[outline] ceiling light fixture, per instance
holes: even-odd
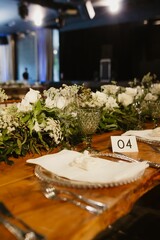
[[[121,8],[121,4],[122,0],[108,0],[107,3],[109,10],[111,13],[115,13],[119,12]]]
[[[160,20],[155,20],[154,23],[154,25],[160,25]]]
[[[30,7],[30,14],[29,18],[33,21],[35,25],[39,27],[42,26],[44,17],[45,15],[45,11],[47,10],[43,9],[45,8],[36,4],[31,6]]]
[[[85,3],[86,9],[90,19],[93,19],[95,16],[95,11],[92,4],[90,0],[87,0]]]
[[[37,18],[35,18],[34,22],[36,26],[42,26],[42,19],[37,16]]]
[[[148,20],[144,20],[143,23],[145,25],[149,24],[148,23]]]

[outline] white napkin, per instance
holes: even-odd
[[[31,163],[39,165],[45,169],[61,177],[67,178],[71,180],[75,180],[84,182],[99,183],[116,183],[121,181],[126,182],[134,180],[142,175],[144,171],[148,166],[147,162],[132,163],[122,162],[115,162],[99,158],[92,157],[87,154],[69,150],[63,150],[55,154],[51,154],[40,157],[35,159],[31,159],[27,160],[27,163]]]
[[[155,129],[139,130],[130,130],[122,134],[123,135],[129,136],[129,135],[138,137],[144,139],[151,141],[160,141],[160,128],[155,128]]]

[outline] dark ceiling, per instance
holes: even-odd
[[[43,27],[48,28],[60,28],[64,31],[105,25],[110,24],[114,24],[133,21],[156,20],[160,20],[160,0],[122,0],[122,8],[120,13],[114,15],[110,13],[104,3],[104,2],[108,0],[91,0],[94,9],[96,14],[94,18],[90,19],[87,12],[85,4],[87,0],[0,0],[0,34],[10,34],[35,30],[36,28],[33,23],[32,18],[34,14],[34,8],[38,6],[42,6],[44,14],[44,20]],[[25,4],[25,9],[23,8]]]

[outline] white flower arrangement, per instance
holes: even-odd
[[[40,154],[42,150],[49,151],[57,147],[68,147],[80,143],[83,138],[77,119],[77,109],[80,107],[84,107],[101,108],[102,111],[101,120],[97,131],[103,132],[118,129],[126,130],[131,129],[136,129],[140,111],[142,115],[142,118],[144,122],[151,119],[151,114],[149,106],[151,102],[155,102],[156,104],[160,104],[160,83],[152,83],[153,78],[148,74],[143,77],[143,81],[137,86],[133,85],[138,82],[134,79],[134,83],[132,83],[132,87],[122,87],[114,85],[103,85],[100,91],[93,92],[91,89],[76,85],[69,86],[65,85],[58,89],[52,87],[41,94],[39,91],[31,89],[29,91],[19,103],[0,108],[0,160],[10,164],[9,158],[12,156],[18,156],[27,154],[29,152],[35,152]],[[1,100],[5,101],[7,97],[2,89],[0,92]],[[137,106],[142,109],[137,112]]]

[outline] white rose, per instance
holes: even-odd
[[[96,100],[102,104],[102,105],[106,103],[107,99],[107,95],[105,93],[98,91],[97,90],[95,94],[94,91],[92,94],[93,100]]]
[[[137,89],[137,93],[136,98],[137,98],[141,97],[144,93],[144,89],[142,87],[138,86],[136,87]]]
[[[112,94],[110,95],[115,95],[119,89],[119,86],[113,85],[104,85],[102,86],[101,87],[102,91],[107,94],[109,95]]]
[[[151,93],[147,93],[145,97],[145,100],[148,101],[156,101],[158,98],[158,96],[156,96]]]
[[[122,93],[118,95],[118,102],[122,104],[122,105],[126,107],[131,104],[133,103],[133,96],[129,95],[125,93]]]
[[[160,84],[158,83],[156,83],[152,85],[150,91],[151,89],[151,93],[156,95],[160,95]]]
[[[118,108],[119,107],[116,101],[116,99],[111,96],[110,97],[109,96],[105,105],[105,108],[103,109],[109,110],[113,110],[114,108]]]
[[[19,103],[17,103],[17,108],[19,112],[27,112],[32,110],[32,105],[25,99],[21,99],[23,100]]]
[[[39,100],[41,96],[39,91],[35,90],[34,90],[30,88],[30,91],[25,95],[24,99],[30,103],[34,103],[38,101]]]
[[[45,105],[47,108],[51,108],[55,107],[54,104],[54,100],[50,99],[52,98],[47,97],[45,100]]]
[[[134,88],[127,87],[125,93],[129,95],[134,96],[137,94],[137,90],[138,89]]]
[[[60,109],[64,109],[67,104],[66,101],[66,99],[62,96],[58,97],[55,99],[55,106]]]

